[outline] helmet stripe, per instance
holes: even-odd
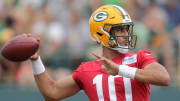
[[[126,21],[131,22],[131,20],[128,15],[129,15],[122,7],[115,5],[111,5],[114,7],[119,10],[123,17],[123,19],[126,23]]]
[[[126,11],[122,8],[121,7],[116,5],[111,5],[114,7],[119,10],[123,17],[123,19],[126,19],[127,16],[124,15],[128,15]]]

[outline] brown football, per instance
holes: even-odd
[[[31,56],[37,51],[39,47],[39,43],[38,40],[30,36],[25,35],[23,34],[24,35],[19,35],[7,41],[3,46],[1,50],[1,52],[2,56],[11,61],[19,62],[27,60]]]

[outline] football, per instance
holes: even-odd
[[[24,61],[31,57],[38,49],[39,47],[39,43],[37,39],[33,37],[23,34],[24,35],[19,35],[9,40],[2,46],[1,51],[2,56],[11,61],[18,62]]]

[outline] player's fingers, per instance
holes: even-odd
[[[101,56],[96,53],[92,52],[91,54],[97,58],[101,60],[103,59],[102,56]]]
[[[25,34],[29,37],[32,37],[32,34]]]
[[[35,35],[32,37],[36,38],[39,43],[40,43],[40,36]]]
[[[106,58],[104,58],[103,61],[104,65],[110,65],[112,61]]]
[[[40,37],[36,37],[37,40],[40,44]]]
[[[92,55],[93,55],[97,58],[105,62],[106,60],[107,62],[107,58],[104,57],[97,54],[98,53],[93,53],[92,51]]]
[[[103,64],[101,68],[106,71],[108,71],[108,68],[105,66]]]
[[[104,70],[106,70],[105,66],[103,65],[100,67]]]
[[[37,60],[39,56],[39,49],[35,54],[30,57],[31,60]]]
[[[40,37],[36,35],[32,34],[28,33],[30,34],[24,34],[27,35],[28,37],[32,37],[35,38],[40,44]]]
[[[92,52],[91,54],[98,58],[98,59],[102,58],[96,53]]]

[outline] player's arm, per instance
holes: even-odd
[[[65,78],[55,82],[55,81],[52,80],[45,71],[45,68],[39,56],[38,55],[38,51],[36,54],[32,56],[30,62],[32,66],[32,70],[35,78],[36,83],[40,91],[46,100],[47,101],[57,101],[64,98],[71,96],[75,94],[79,91],[80,91],[80,89],[79,87],[72,77],[72,75],[65,77]]]
[[[73,95],[77,93],[80,89],[79,87],[75,82],[72,77],[72,75],[68,76],[63,79],[56,82],[51,79],[46,72],[43,73],[39,75],[35,75],[35,77],[34,75],[36,83],[40,91],[46,100],[47,101],[57,101]]]
[[[104,57],[100,56],[97,54],[92,54],[101,60],[102,60],[104,64],[105,65],[101,67],[108,72],[108,73],[112,75],[116,75],[118,74],[125,77],[132,78],[139,81],[146,83],[157,85],[166,86],[170,83],[170,78],[168,73],[164,67],[165,66],[163,66],[156,62],[151,63],[145,66],[144,69],[139,69],[127,66],[128,65],[119,65]]]
[[[148,65],[143,68],[145,69],[137,69],[135,74],[135,78],[133,79],[137,80],[141,81],[141,82],[153,84],[155,85],[168,86],[170,82],[170,77],[164,66],[163,66],[160,64],[156,62],[152,62],[154,63],[148,64]]]

